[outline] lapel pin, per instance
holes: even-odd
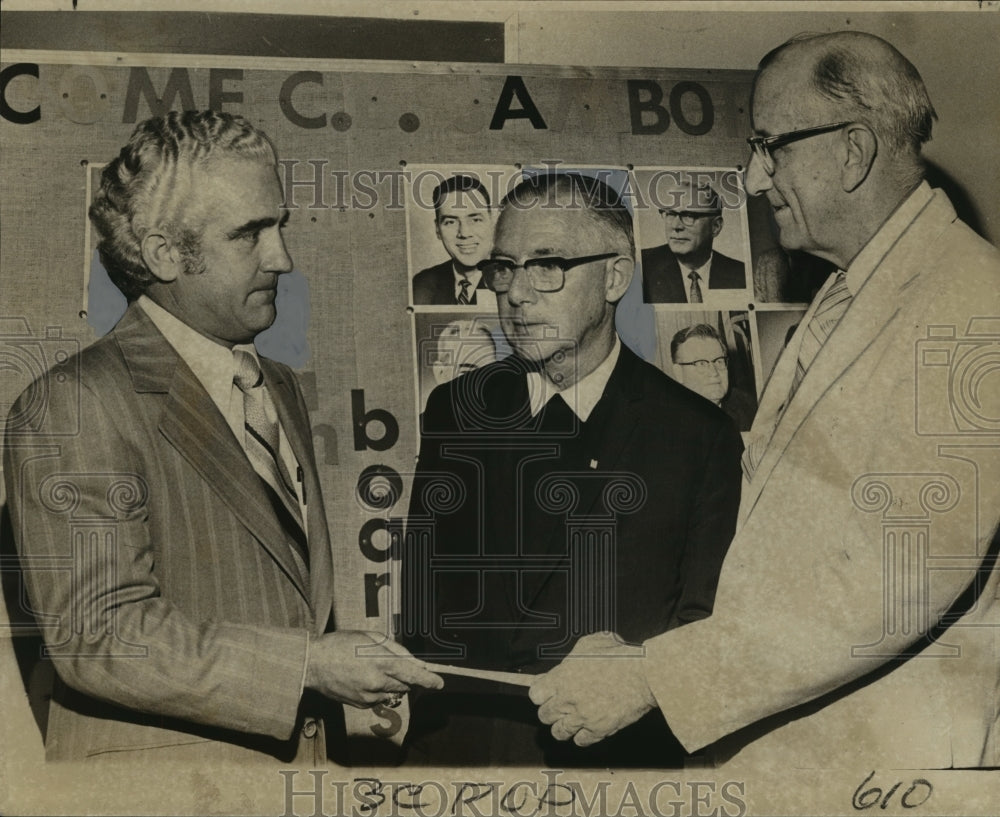
[[[596,470],[598,466],[598,461],[595,459],[591,459],[589,465],[590,469]]]

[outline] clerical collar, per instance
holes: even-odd
[[[603,393],[620,355],[621,343],[616,334],[611,352],[597,367],[573,386],[560,390],[541,372],[528,372],[527,381],[531,411],[533,417],[537,415],[554,395],[560,394],[581,422],[586,422]]]

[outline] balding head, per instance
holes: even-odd
[[[853,31],[800,35],[771,51],[759,62],[758,75],[788,59],[797,59],[801,70],[808,71],[812,90],[835,106],[837,119],[864,121],[871,127],[884,147],[894,154],[919,155],[922,145],[930,139],[933,121],[937,116],[917,69],[891,44],[874,35]]]
[[[765,195],[772,207],[783,248],[803,250],[845,268],[901,202],[917,187],[924,175],[919,149],[929,139],[935,114],[918,72],[897,50],[880,38],[858,32],[798,36],[765,56],[755,77],[751,102],[751,120],[756,139],[744,182],[749,195]]]

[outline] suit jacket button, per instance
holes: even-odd
[[[306,718],[303,724],[302,731],[303,736],[308,739],[311,739],[315,737],[318,731],[318,725],[315,719],[311,718]]]

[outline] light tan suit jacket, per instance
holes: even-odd
[[[796,337],[779,361],[766,390],[751,434],[773,434],[751,482],[744,485],[740,526],[723,567],[713,617],[647,641],[647,679],[670,726],[689,751],[717,742],[718,756],[804,769],[849,764],[935,768],[1000,764],[997,734],[1000,704],[1000,582],[994,538],[1000,513],[1000,381],[996,346],[1000,329],[1000,253],[959,222],[945,194],[935,190],[899,238],[881,249],[875,268],[786,406],[795,366]]]

